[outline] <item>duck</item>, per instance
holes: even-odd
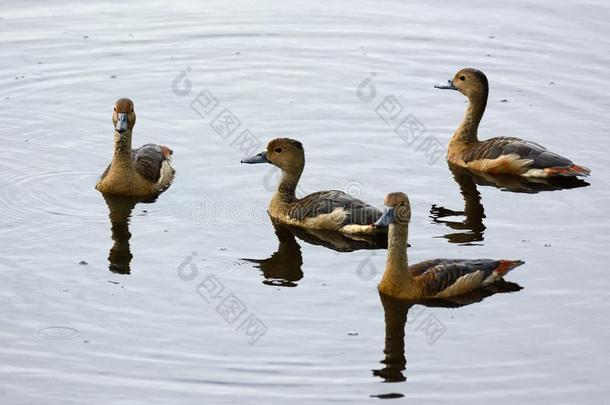
[[[380,218],[376,221],[375,226],[388,227],[388,250],[386,267],[378,288],[380,293],[405,300],[446,299],[463,295],[501,280],[508,272],[525,263],[520,260],[466,259],[434,259],[425,261],[409,266],[407,255],[408,226],[411,218],[410,202],[406,194],[401,192],[395,192],[387,195],[384,200],[387,209]]]
[[[277,190],[273,195],[268,207],[268,213],[273,221],[302,228],[335,231],[350,235],[365,234],[373,234],[383,232],[379,227],[374,227],[373,223],[381,217],[382,213],[379,209],[360,200],[344,192],[336,190],[322,191],[310,194],[302,198],[297,198],[295,192],[305,164],[305,155],[303,146],[300,141],[289,138],[278,138],[270,141],[267,146],[266,150],[255,155],[241,160],[244,164],[259,164],[264,163],[271,164],[281,169],[282,174]]]
[[[134,110],[134,104],[129,98],[120,98],[115,103],[112,118],[114,126],[114,154],[111,162],[104,172],[96,185],[96,189],[105,194],[116,195],[130,197],[148,198],[158,195],[169,187],[175,175],[175,171],[171,163],[172,150],[165,145],[146,144],[137,149],[132,149],[132,131],[136,121],[136,114]]]
[[[457,90],[468,98],[468,105],[464,118],[452,137],[448,146],[447,159],[450,163],[475,171],[535,178],[543,178],[563,176],[570,177],[584,177],[590,175],[590,169],[573,163],[570,159],[548,150],[540,144],[514,137],[498,137],[480,141],[477,134],[479,124],[483,116],[487,104],[489,89],[487,77],[482,71],[471,68],[465,68],[458,71],[447,83],[434,86],[440,89]]]
[[[444,326],[429,315],[420,317],[420,315],[429,308],[449,308],[454,309],[478,303],[496,294],[515,293],[524,289],[519,284],[501,280],[482,288],[478,289],[466,294],[448,299],[441,299],[414,301],[404,300],[379,293],[384,314],[385,332],[384,358],[380,362],[384,367],[380,369],[372,370],[374,376],[382,378],[386,382],[396,382],[405,381],[406,377],[403,373],[406,369],[407,362],[405,350],[405,329],[408,318],[410,326],[417,331],[426,328],[427,343],[432,344],[439,340],[447,330]],[[416,304],[423,307],[415,309],[413,317],[409,319],[409,312]]]

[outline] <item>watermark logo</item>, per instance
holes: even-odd
[[[376,253],[372,250],[371,254],[367,254],[365,258],[359,263],[356,269],[356,273],[359,279],[363,281],[371,281],[376,277],[377,273],[377,268],[373,262],[372,257],[376,256]]]
[[[403,105],[394,95],[388,95],[381,100],[374,108],[375,114],[386,124],[393,127],[395,133],[410,147],[414,148],[416,152],[420,152],[424,154],[429,165],[437,163],[446,153],[445,145],[440,142],[437,138],[431,135],[425,137],[426,127],[412,114],[407,114]],[[376,73],[373,72],[358,85],[356,91],[356,95],[361,102],[366,103],[370,103],[377,99],[378,91],[372,80],[376,77]]]
[[[227,201],[208,192],[200,192],[197,200],[190,201],[185,204],[186,214],[189,220],[197,224],[205,224],[216,225],[221,224],[252,225],[264,225],[272,222],[267,212],[267,202],[246,203],[242,201]],[[329,205],[330,199],[313,199],[300,202],[291,210],[287,211],[285,215],[292,215],[296,213],[307,213],[307,216],[313,217],[324,214],[328,214],[342,205]],[[351,179],[343,187],[344,193],[359,199],[364,196],[365,190],[362,184]],[[367,210],[356,210],[351,213],[351,219],[357,222],[365,223],[369,214]],[[278,170],[268,172],[264,181],[265,187],[272,182],[267,176],[279,175]],[[304,195],[306,191],[297,186],[297,195]],[[339,201],[344,202],[344,198],[339,195]],[[350,205],[346,204],[344,208],[350,210]],[[373,204],[372,206],[382,209],[382,207]],[[276,185],[273,190],[277,189]]]
[[[261,148],[262,144],[258,137],[253,134],[249,129],[243,127],[241,120],[229,109],[222,106],[217,97],[208,89],[202,89],[191,99],[190,104],[191,109],[202,119],[208,122],[209,126],[218,137],[226,142],[245,156],[251,155],[257,152]],[[183,97],[192,96],[193,88],[193,83],[188,77],[192,69],[188,66],[176,75],[171,84],[172,93],[179,97]]]
[[[430,312],[428,308],[423,306],[413,306],[409,312],[409,315],[407,319],[407,324],[411,324],[416,325],[414,330],[417,332],[422,332],[427,338],[427,344],[432,345],[435,343],[444,335],[448,328],[440,321],[437,316]],[[422,317],[425,312],[426,316]]]
[[[354,180],[349,180],[345,185],[342,190],[347,194],[355,198],[359,199],[363,197],[364,193],[364,189],[363,185],[359,182]]]
[[[414,331],[422,333],[427,337],[427,343],[431,345],[437,342],[446,332],[447,328],[437,316],[430,312],[428,308],[424,306],[412,306],[407,317],[407,324],[415,325]],[[378,274],[377,268],[373,261],[373,257],[377,255],[374,250],[361,260],[356,268],[356,274],[359,279],[366,282],[372,281]]]
[[[263,178],[263,185],[266,190],[270,192],[276,191],[281,180],[282,174],[281,170],[275,166],[269,164],[269,169],[266,173]],[[298,196],[303,196],[307,194],[306,192],[300,184],[297,184],[297,187],[294,193]]]
[[[197,224],[204,224],[217,225],[223,223],[228,223],[238,225],[243,225],[250,224],[261,225],[271,223],[267,211],[267,207],[266,203],[246,203],[239,201],[227,201],[205,192],[201,192],[198,200],[188,202],[186,205],[187,216],[189,220]]]
[[[229,289],[224,284],[215,274],[209,274],[204,277],[200,283],[196,285],[195,290],[202,299],[209,305],[213,306],[217,314],[229,325],[235,327],[235,331],[239,332],[246,336],[250,345],[254,345],[264,336],[268,329],[262,320],[253,313],[249,311],[245,302]],[[178,277],[182,280],[188,282],[194,281],[197,277],[199,272],[195,261],[197,257],[197,252],[192,252],[189,256],[185,257],[181,263],[176,267]]]

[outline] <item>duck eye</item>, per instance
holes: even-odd
[[[463,75],[462,75],[458,78],[462,81],[466,80],[465,79],[465,76]]]
[[[275,148],[274,151],[274,152],[279,153],[283,152],[282,151],[282,148],[278,147],[279,148]]]

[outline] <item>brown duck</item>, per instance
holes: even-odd
[[[137,149],[132,149],[132,131],[136,121],[133,102],[125,97],[116,101],[112,117],[115,129],[114,136],[115,145],[112,161],[102,175],[96,186],[97,191],[107,194],[146,198],[155,196],[166,189],[171,183],[175,172],[171,164],[172,150],[166,146],[151,144],[147,144]]]
[[[409,266],[407,255],[408,225],[412,214],[408,197],[402,192],[388,194],[385,199],[385,204],[388,208],[383,215],[374,225],[379,226],[389,226],[388,235],[388,256],[385,270],[378,290],[383,294],[406,300],[435,299],[439,298],[444,299],[460,296],[501,280],[506,273],[524,263],[520,260],[464,259],[435,259],[422,262]]]
[[[457,72],[454,77],[445,84],[435,86],[436,88],[457,90],[466,96],[469,102],[465,115],[461,124],[455,132],[449,144],[447,158],[450,163],[476,171],[530,177],[580,176],[586,176],[591,172],[588,168],[574,164],[571,160],[548,150],[537,143],[513,137],[498,137],[483,141],[478,140],[477,131],[486,107],[489,90],[488,81],[484,73],[476,69],[466,68]]]
[[[299,141],[288,138],[278,138],[269,142],[266,151],[261,152],[254,156],[241,160],[242,163],[252,164],[267,163],[274,165],[282,170],[282,176],[277,190],[269,203],[268,212],[272,219],[281,223],[309,229],[337,231],[347,234],[368,234],[383,233],[384,229],[377,228],[372,225],[381,215],[381,211],[374,207],[344,192],[337,190],[322,191],[310,194],[302,198],[297,198],[295,192],[305,164],[305,157],[303,145]]]

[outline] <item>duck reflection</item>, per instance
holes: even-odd
[[[253,263],[261,270],[264,278],[263,284],[286,287],[297,287],[297,282],[303,278],[303,273],[302,269],[303,261],[301,250],[297,238],[310,244],[327,248],[339,252],[349,252],[366,249],[387,249],[387,235],[383,234],[375,235],[346,235],[338,231],[315,230],[301,228],[273,222],[274,230],[279,242],[278,249],[268,259],[257,259],[243,258],[243,260]]]
[[[295,287],[297,282],[304,276],[301,268],[303,263],[301,249],[289,227],[280,224],[274,225],[276,235],[279,241],[278,249],[268,259],[242,259],[254,263],[261,270],[264,278],[263,284],[287,287]]]
[[[130,248],[130,239],[132,235],[129,230],[129,223],[133,209],[138,202],[154,202],[155,198],[146,200],[130,197],[103,194],[104,198],[109,209],[109,217],[111,224],[111,236],[114,243],[109,252],[108,261],[109,259],[109,270],[114,273],[125,274],[130,274],[130,264],[133,257]]]
[[[381,378],[386,382],[399,382],[407,380],[404,373],[406,369],[405,342],[405,327],[407,323],[426,334],[429,342],[436,341],[445,331],[444,327],[437,318],[430,314],[426,314],[426,308],[433,307],[456,308],[477,303],[488,297],[497,293],[506,293],[519,291],[523,288],[515,283],[500,280],[494,283],[460,296],[444,299],[430,299],[414,301],[403,300],[387,295],[379,293],[384,312],[385,326],[385,337],[384,358],[380,361],[384,368],[372,370],[373,375]],[[412,319],[409,321],[408,317],[410,310]]]
[[[467,244],[475,244],[484,240],[484,232],[486,228],[483,222],[485,217],[484,208],[477,185],[494,187],[503,191],[532,194],[547,191],[554,191],[589,186],[588,182],[572,177],[533,178],[505,175],[496,175],[488,173],[477,173],[461,167],[448,163],[449,168],[453,175],[454,180],[458,183],[465,205],[463,211],[455,211],[435,204],[431,207],[430,216],[434,223],[444,224],[451,229],[458,232],[453,232],[443,235],[450,243]],[[454,220],[442,219],[455,216],[464,216],[463,220]]]
[[[387,249],[387,234],[353,234],[349,235],[336,231],[321,230],[298,228],[300,227],[288,226],[291,232],[300,239],[312,245],[322,246],[329,249],[339,252],[351,252],[359,250],[364,250]]]

